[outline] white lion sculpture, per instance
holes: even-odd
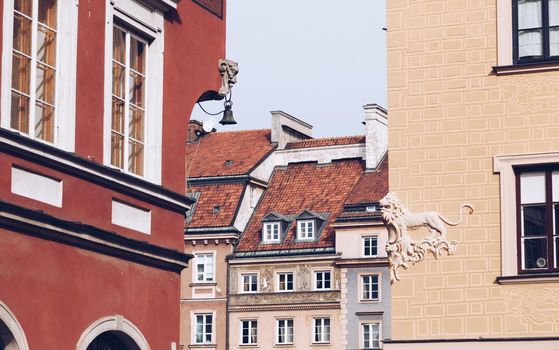
[[[385,197],[380,200],[381,211],[383,220],[387,227],[389,236],[386,248],[390,265],[391,281],[399,280],[398,271],[401,268],[407,269],[410,263],[414,264],[423,260],[430,251],[437,260],[441,252],[445,251],[450,255],[455,253],[457,242],[453,241],[450,242],[446,240],[447,231],[445,225],[454,226],[458,225],[463,219],[463,212],[461,209],[459,221],[453,222],[436,212],[412,213],[398,198],[394,192],[389,192]],[[429,230],[430,235],[421,241],[416,243],[409,235],[407,231],[419,229],[425,227]],[[460,209],[469,208],[469,214],[473,214],[473,207],[469,204],[462,204]]]

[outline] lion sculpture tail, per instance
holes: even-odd
[[[459,221],[452,222],[443,216],[439,214],[440,219],[448,225],[452,226],[456,226],[462,222],[463,218],[463,210],[464,208],[468,208],[469,210],[469,215],[471,215],[474,211],[472,204],[464,203],[460,206],[460,216],[458,220]]]

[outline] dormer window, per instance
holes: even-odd
[[[276,243],[280,242],[280,223],[278,222],[268,222],[263,224],[263,239],[264,243]]]
[[[315,220],[299,220],[297,223],[297,239],[300,240],[314,240],[315,230]]]

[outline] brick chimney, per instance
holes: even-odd
[[[278,144],[278,149],[284,149],[287,143],[312,138],[312,130],[313,126],[282,111],[271,111],[272,118],[271,137],[271,141]]]
[[[363,107],[365,112],[366,140],[366,169],[376,169],[387,150],[388,142],[388,129],[387,110],[376,104],[368,104]]]

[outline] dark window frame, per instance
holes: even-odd
[[[542,27],[541,25],[542,33],[542,56],[519,57],[519,39],[518,32],[519,34],[518,23],[518,0],[512,0],[512,20],[513,58],[513,64],[517,65],[537,63],[559,62],[559,55],[550,56],[550,46],[549,39],[550,35],[549,16],[549,0],[542,0]],[[558,25],[553,27],[559,27]]]
[[[517,245],[517,270],[519,275],[528,274],[559,274],[559,261],[557,261],[557,267],[555,267],[554,236],[555,229],[554,220],[552,177],[552,172],[559,172],[559,164],[547,164],[543,165],[513,166],[515,177],[516,207]],[[529,173],[538,173],[543,171],[545,180],[545,193],[546,221],[547,231],[545,235],[548,243],[546,251],[547,255],[547,268],[523,269],[522,225],[521,182],[521,175]],[[558,243],[556,249],[559,249]]]

